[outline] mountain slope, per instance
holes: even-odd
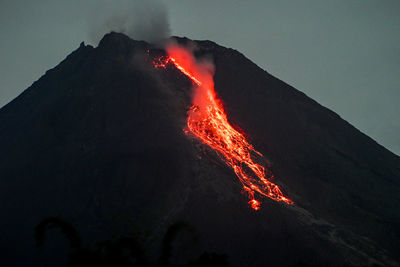
[[[42,262],[44,257],[34,245],[33,227],[47,216],[61,216],[77,225],[83,236],[91,240],[109,238],[115,226],[115,217],[131,217],[137,228],[151,231],[157,244],[170,223],[183,220],[193,226],[201,238],[200,249],[228,254],[231,265],[260,266],[267,264],[277,266],[302,262],[327,265],[380,263],[395,266],[400,260],[395,250],[400,246],[400,196],[400,159],[333,113],[295,89],[267,73],[233,49],[227,49],[209,41],[195,41],[197,57],[210,56],[216,65],[215,88],[224,103],[230,122],[244,130],[258,151],[265,155],[278,183],[297,205],[289,206],[265,199],[260,210],[256,212],[250,209],[232,170],[223,164],[213,152],[193,138],[184,134],[186,114],[191,102],[190,80],[176,69],[154,69],[150,61],[152,56],[162,54],[163,50],[146,43],[132,40],[122,34],[110,33],[105,36],[96,48],[83,44],[56,67],[49,71],[18,97],[0,110],[0,174],[0,212],[5,215],[0,225],[0,244],[5,262],[19,266]],[[193,45],[193,41],[185,38],[174,38],[179,43]]]

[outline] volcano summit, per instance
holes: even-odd
[[[54,242],[46,247],[35,247],[34,227],[47,216],[58,216],[74,224],[84,239],[94,242],[130,233],[132,227],[147,233],[151,241],[144,244],[149,255],[156,257],[166,229],[171,223],[185,221],[199,237],[195,247],[184,250],[174,246],[171,264],[182,264],[206,251],[225,254],[230,266],[283,266],[301,263],[329,266],[379,264],[392,267],[399,264],[400,230],[400,158],[375,142],[334,113],[258,67],[239,52],[208,41],[196,41],[175,37],[170,40],[180,47],[193,47],[192,62],[212,62],[213,66],[207,77],[211,77],[217,109],[213,114],[226,114],[214,121],[197,112],[201,105],[193,105],[197,83],[190,76],[202,84],[204,80],[169,51],[115,32],[105,35],[96,48],[82,44],[57,66],[49,71],[19,96],[0,110],[0,198],[0,211],[3,215],[0,225],[0,245],[5,266],[43,265],[49,255],[58,264],[65,264],[63,240],[53,232]],[[221,122],[229,124],[212,131],[207,127]],[[261,208],[256,211],[249,206],[248,197],[253,208],[254,201],[261,201]],[[232,133],[233,138],[214,139],[222,133]],[[159,61],[166,57],[175,58],[176,62]],[[120,224],[121,218],[128,218],[129,224]],[[154,61],[164,66],[155,68]]]

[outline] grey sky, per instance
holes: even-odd
[[[292,1],[210,0],[167,0],[161,1],[96,0],[82,1],[40,0],[36,1],[0,0],[0,60],[1,64],[0,79],[0,107],[7,103],[19,94],[48,69],[54,67],[83,41],[94,44],[108,29],[123,30],[135,38],[154,38],[145,34],[151,30],[163,37],[170,31],[173,35],[184,36],[194,39],[210,39],[222,45],[239,50],[262,68],[305,93],[323,105],[335,111],[345,119],[395,153],[400,154],[400,78],[400,1],[360,0],[327,1],[315,0]],[[168,14],[170,26],[164,25]]]

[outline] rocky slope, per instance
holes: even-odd
[[[177,221],[184,221],[193,226],[201,240],[190,255],[206,250],[227,254],[231,266],[282,266],[299,262],[327,265],[380,263],[392,267],[400,262],[397,250],[400,246],[400,158],[387,150],[328,109],[261,69],[237,51],[223,47],[209,41],[194,41],[184,38],[174,38],[178,43],[198,46],[197,57],[212,57],[216,67],[214,79],[217,92],[223,101],[231,123],[244,130],[258,151],[264,154],[278,184],[297,205],[289,206],[265,198],[260,211],[251,210],[234,173],[210,150],[184,132],[186,112],[190,105],[190,81],[176,69],[154,69],[148,59],[164,51],[145,42],[135,41],[122,34],[110,33],[105,36],[96,48],[83,44],[56,67],[50,70],[17,98],[0,110],[0,210],[2,217],[0,224],[0,249],[4,263],[18,266],[44,263],[46,253],[34,246],[33,227],[47,216],[59,216],[75,224],[85,238],[95,240],[110,238],[114,232],[127,233],[129,229],[117,223],[115,218],[129,218],[135,228],[150,232],[155,244],[159,242],[168,225]],[[186,252],[177,252],[174,262],[182,262]],[[156,249],[149,248],[150,254],[157,254]],[[54,257],[61,257],[54,248]]]

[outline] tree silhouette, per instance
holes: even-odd
[[[97,242],[94,248],[87,246],[82,246],[80,235],[71,224],[58,217],[50,217],[41,221],[35,228],[35,238],[38,247],[42,246],[45,242],[45,236],[47,231],[52,228],[58,228],[69,241],[70,245],[70,251],[68,254],[67,265],[77,267],[84,266],[111,267],[123,267],[134,266],[153,267],[160,266],[164,267],[169,266],[179,266],[170,264],[173,248],[173,244],[176,240],[179,233],[185,231],[191,234],[193,241],[197,241],[198,237],[193,227],[183,222],[176,222],[168,227],[162,241],[160,257],[156,262],[151,262],[146,255],[145,251],[135,237],[127,236],[120,237]],[[228,265],[226,256],[220,254],[204,252],[198,259],[189,261],[188,263],[180,266],[196,267],[205,266],[215,267],[219,266],[223,267]]]

